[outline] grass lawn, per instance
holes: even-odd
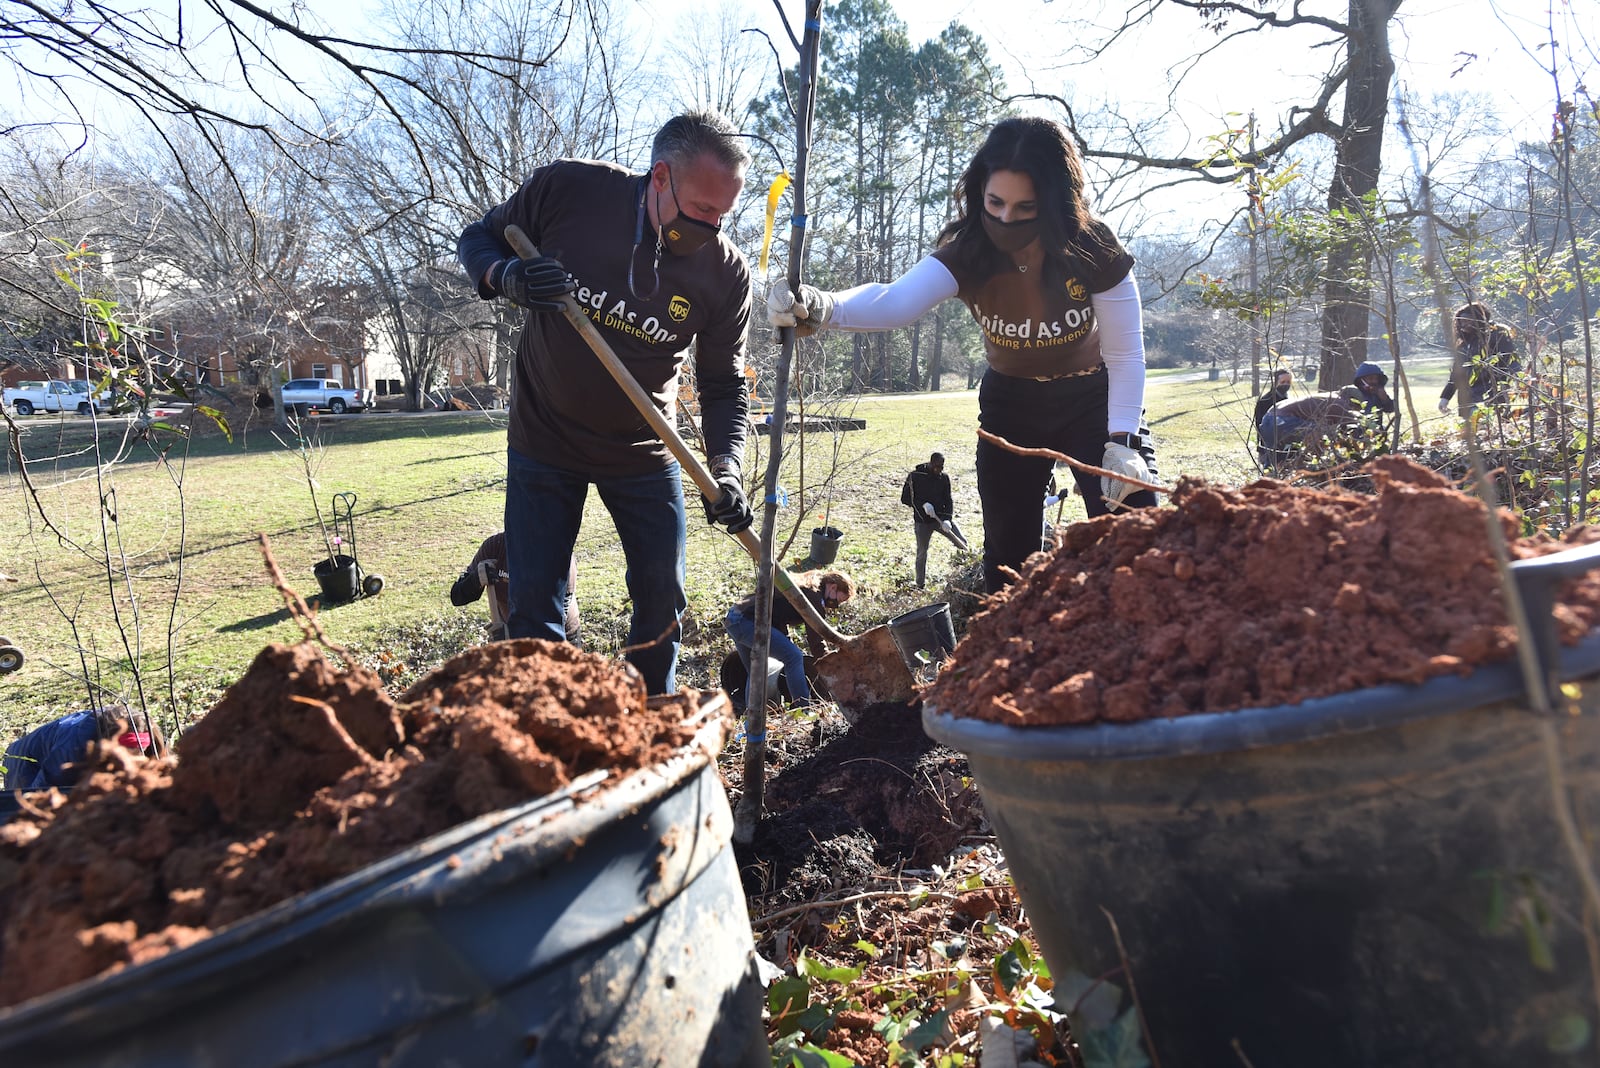
[[[331,495],[352,491],[357,554],[365,571],[385,577],[382,595],[328,608],[318,616],[331,640],[347,647],[400,686],[482,635],[486,609],[450,607],[446,592],[485,536],[500,528],[503,498],[504,412],[376,415],[313,418],[302,451],[261,423],[236,425],[232,442],[212,428],[192,440],[125,441],[123,423],[102,424],[98,459],[88,419],[37,416],[16,421],[28,479],[9,452],[0,483],[0,573],[0,633],[25,650],[23,669],[0,679],[0,738],[90,703],[86,674],[108,694],[155,709],[170,728],[204,711],[267,642],[296,640],[300,633],[267,575],[256,535],[265,533],[287,583],[306,597],[319,592],[311,568],[325,554],[306,471],[331,534]],[[808,553],[810,529],[826,518],[845,534],[837,563],[863,584],[862,595],[846,609],[840,629],[854,632],[935,598],[910,587],[915,545],[899,492],[904,474],[935,450],[946,453],[959,518],[974,548],[982,544],[973,462],[975,391],[863,399],[847,413],[867,421],[865,431],[805,436],[802,479],[800,438],[787,434],[784,484],[791,501],[779,514],[779,546],[792,564]],[[1237,485],[1257,475],[1246,442],[1250,382],[1209,381],[1203,371],[1152,373],[1147,401],[1164,482],[1187,473]],[[753,566],[735,541],[703,523],[690,488],[689,601],[696,627],[688,627],[680,683],[705,686],[729,646],[719,627],[723,612],[753,585]],[[593,494],[578,547],[580,604],[589,647],[612,653],[622,644],[628,610],[621,555],[607,515]],[[1432,407],[1448,365],[1417,371],[1416,397],[1425,435],[1447,426]],[[934,539],[929,578],[971,572],[976,559]],[[765,439],[753,436],[747,469],[765,470]],[[1081,502],[1071,502],[1066,519],[1082,517]]]

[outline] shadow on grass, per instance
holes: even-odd
[[[270,628],[289,621],[293,618],[287,607],[244,619],[216,628],[219,632],[238,633],[246,633]],[[318,594],[305,598],[307,606],[315,613],[321,615],[325,610],[344,607],[355,602],[326,602]]]

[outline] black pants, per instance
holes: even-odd
[[[1019,446],[1052,449],[1099,468],[1108,438],[1108,376],[1103,367],[1097,373],[1045,382],[986,371],[980,386],[980,427]],[[984,573],[987,592],[1002,589],[1011,580],[1000,571],[1001,567],[1019,570],[1023,561],[1039,548],[1042,505],[1055,463],[1048,458],[1024,457],[980,439],[976,455],[977,482],[984,522]],[[1100,477],[1073,470],[1091,518],[1109,512],[1101,496]],[[1139,489],[1123,500],[1126,507],[1149,507],[1157,502],[1154,492]],[[1142,453],[1154,479],[1156,467],[1149,431],[1141,425]]]

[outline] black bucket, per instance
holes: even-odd
[[[940,664],[948,657],[956,645],[949,603],[940,602],[892,617],[887,624],[892,639],[905,665],[914,677],[925,680],[932,678]]]
[[[323,601],[331,603],[344,603],[352,601],[358,596],[360,589],[360,578],[356,560],[352,556],[340,554],[330,559],[323,559],[315,565],[313,571],[321,589]]]
[[[824,565],[833,563],[836,559],[843,536],[842,531],[830,525],[813,529],[811,533],[809,559],[813,564]]]
[[[9,1063],[73,1068],[215,1064],[238,1068],[473,1065],[487,1068],[586,1065],[766,1066],[769,1061],[745,902],[730,844],[732,817],[712,760],[721,738],[720,721],[672,758],[596,792],[584,786],[471,821],[310,894],[294,898],[186,949],[0,1012],[0,1048]]]
[[[1160,1062],[1179,1065],[1410,1066],[1552,1066],[1592,1062],[1599,1031],[1581,885],[1553,815],[1549,770],[1516,666],[1499,664],[1415,686],[1387,685],[1293,705],[1118,724],[1024,728],[961,718],[925,706],[922,720],[929,736],[965,752],[1058,989],[1072,989],[1072,972],[1128,985],[1131,976]],[[1564,763],[1579,828],[1600,827],[1600,632],[1549,661],[1575,703],[1558,713]]]

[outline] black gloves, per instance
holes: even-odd
[[[488,281],[491,288],[517,305],[535,311],[561,311],[563,307],[561,297],[574,290],[573,280],[558,260],[542,256],[528,260],[514,258],[501,261],[490,270]]]
[[[470,568],[461,574],[452,586],[449,594],[452,605],[460,607],[476,602],[483,596],[484,588],[480,581],[475,569]]]
[[[722,456],[711,460],[710,469],[712,474],[722,492],[714,503],[702,495],[702,502],[708,523],[723,525],[729,533],[736,534],[749,528],[753,521],[753,515],[744,495],[738,463],[730,456]]]

